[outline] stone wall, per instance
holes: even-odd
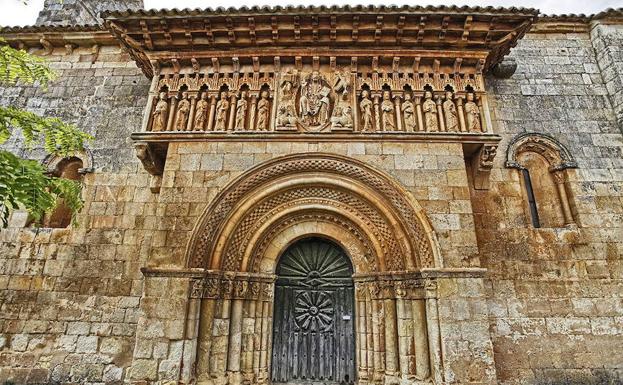
[[[598,22],[594,22],[591,31],[591,36],[592,44],[595,50],[597,61],[616,116],[620,129],[623,133],[623,26]]]
[[[449,382],[481,380],[506,384],[585,382],[621,378],[623,308],[622,304],[623,142],[616,120],[616,80],[599,71],[605,68],[588,32],[570,34],[528,34],[512,52],[519,69],[509,80],[487,78],[496,129],[502,136],[489,191],[472,191],[460,144],[338,141],[327,142],[229,141],[171,143],[159,195],[149,190],[149,177],[136,160],[128,134],[139,130],[149,84],[131,60],[116,47],[103,47],[96,58],[89,49],[77,48],[71,56],[58,49],[49,58],[61,76],[44,91],[33,87],[4,88],[0,101],[73,122],[97,137],[92,147],[95,172],[85,176],[85,207],[75,227],[68,229],[23,229],[16,224],[0,233],[0,380],[21,383],[71,382],[106,383],[134,380],[187,378],[192,364],[192,332],[184,331],[189,285],[187,278],[144,278],[140,267],[183,268],[185,248],[200,214],[224,186],[250,168],[275,157],[294,153],[325,152],[350,156],[388,173],[405,187],[424,209],[438,236],[445,267],[484,267],[490,270],[484,283],[477,277],[438,280],[441,345],[444,353],[444,379]],[[571,203],[577,227],[532,229],[517,170],[505,168],[503,152],[513,136],[525,132],[542,132],[554,136],[574,154],[580,168],[570,171]],[[40,159],[45,155],[38,150],[25,153],[19,140],[7,145],[14,151]],[[493,345],[483,337],[488,327]]]
[[[44,5],[38,16],[36,23],[38,25],[86,25],[101,24],[100,12],[112,10],[140,9],[144,8],[143,0],[108,0],[104,1],[94,0],[45,0]]]
[[[14,383],[115,382],[123,377],[125,367],[131,364],[139,302],[143,289],[143,282],[140,270],[147,258],[150,235],[139,230],[144,227],[137,219],[154,200],[147,187],[148,179],[134,156],[128,137],[139,126],[149,84],[147,80],[119,47],[103,47],[96,58],[89,49],[78,48],[69,56],[60,48],[47,58],[60,77],[45,90],[35,87],[11,87],[2,89],[0,103],[23,107],[38,113],[63,118],[95,136],[95,141],[90,147],[94,160],[95,173],[85,175],[84,197],[86,204],[76,227],[65,229],[35,228],[20,228],[19,214],[14,216],[11,228],[0,230],[0,383],[10,380]],[[7,144],[8,148],[20,154],[42,160],[44,156],[42,150],[25,151],[19,139]]]
[[[623,263],[623,210],[623,141],[611,103],[617,77],[600,72],[604,57],[598,46],[592,46],[590,33],[532,34],[526,36],[511,53],[518,63],[517,72],[508,80],[488,78],[488,89],[493,95],[492,105],[498,131],[503,138],[492,176],[491,191],[471,193],[482,266],[490,270],[487,287],[491,328],[498,379],[502,384],[533,383],[543,384],[608,383],[606,379],[621,381],[623,325]],[[548,133],[566,146],[577,160],[578,169],[570,170],[568,186],[577,227],[532,229],[518,170],[505,168],[503,153],[512,137],[524,132]]]

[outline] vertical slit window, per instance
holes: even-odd
[[[538,210],[534,193],[531,180],[530,174],[528,169],[524,168],[521,170],[523,176],[531,215],[532,223],[535,228],[540,228],[540,223],[538,214]]]

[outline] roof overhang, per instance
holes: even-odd
[[[153,76],[155,67],[172,66],[196,66],[221,60],[232,60],[242,63],[277,57],[283,61],[303,56],[334,57],[338,60],[350,61],[354,56],[366,61],[376,58],[416,57],[418,63],[434,62],[438,65],[456,66],[457,60],[465,67],[472,66],[479,72],[485,72],[498,63],[530,28],[538,15],[538,10],[521,8],[467,7],[398,7],[347,7],[264,7],[219,9],[149,10],[114,12],[104,13],[105,25],[129,50],[147,76]]]

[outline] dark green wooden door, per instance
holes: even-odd
[[[308,238],[300,241],[289,247],[281,257],[277,270],[278,277],[276,282],[272,364],[272,383],[296,383],[353,384],[355,379],[354,295],[352,275],[353,271],[351,263],[341,248],[330,242],[317,238]]]

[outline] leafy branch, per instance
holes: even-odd
[[[7,227],[10,210],[23,207],[38,221],[44,214],[52,210],[61,198],[74,214],[82,208],[81,186],[78,182],[50,176],[40,163],[32,160],[22,159],[7,151],[0,150],[0,218],[3,227]],[[34,113],[11,106],[0,106],[0,146],[18,131],[22,134],[25,144],[29,149],[40,144],[48,153],[63,157],[68,157],[83,149],[85,144],[93,140],[90,135],[81,131],[73,125],[65,123],[57,118],[40,116]],[[0,37],[0,84],[5,85],[21,84],[47,86],[56,76],[43,59],[32,55],[23,50],[18,50],[8,46]]]

